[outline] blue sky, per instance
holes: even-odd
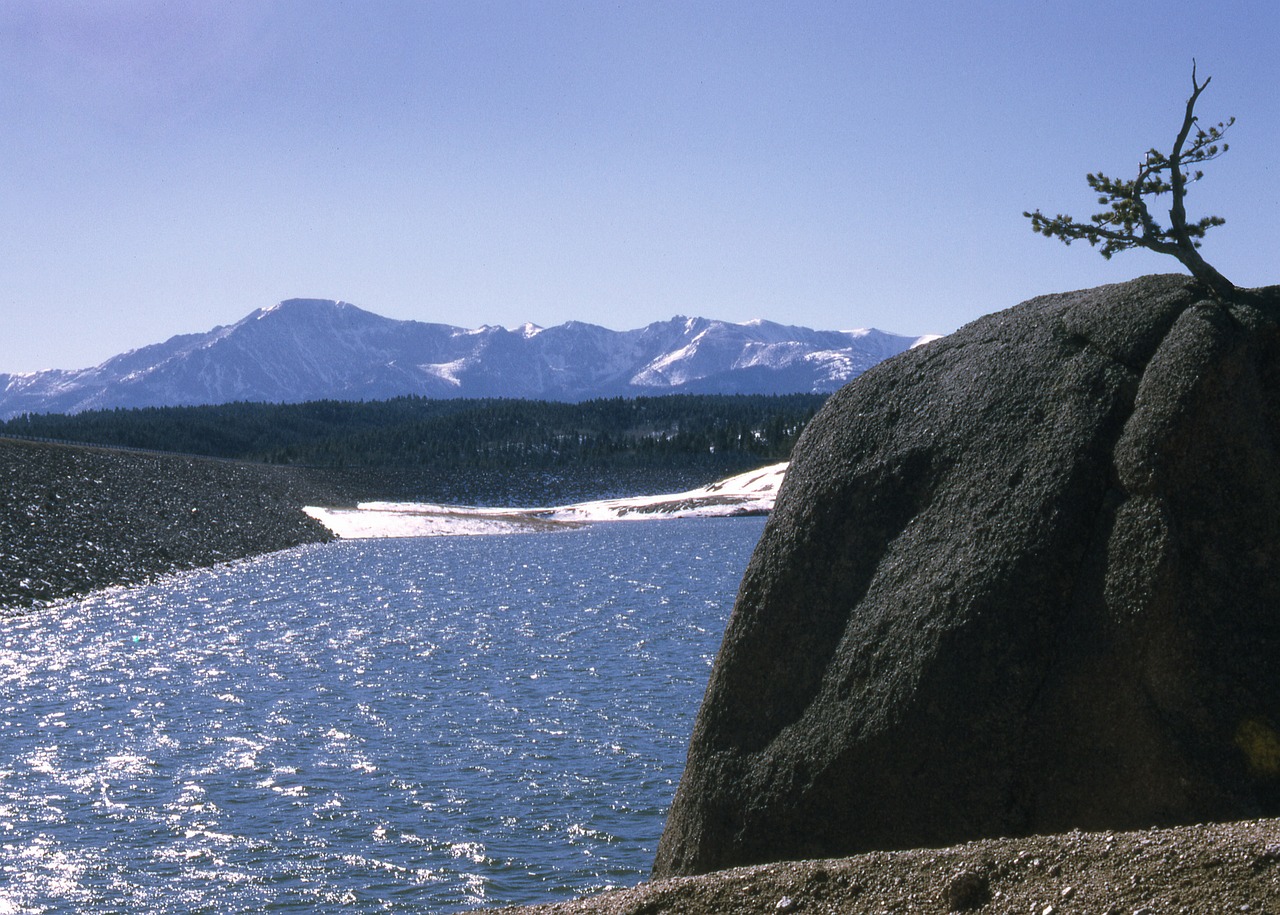
[[[343,299],[384,315],[468,326],[582,320],[622,329],[686,313],[737,321],[756,317],[823,328],[875,327],[906,333],[943,332],[1034,295],[1180,269],[1171,259],[1130,251],[1108,262],[1082,243],[1066,248],[1029,232],[1024,208],[1086,216],[1096,208],[1083,176],[1093,169],[1128,176],[1148,146],[1170,146],[1189,90],[1192,57],[1213,80],[1197,110],[1210,124],[1234,114],[1230,154],[1211,165],[1188,199],[1191,218],[1215,212],[1228,220],[1206,238],[1204,254],[1239,286],[1280,283],[1280,233],[1276,232],[1280,7],[1272,3],[1030,0],[847,2],[452,2],[212,0],[5,0],[0,7],[0,296],[0,372],[88,366],[126,349],[235,321],[252,310],[295,295]]]

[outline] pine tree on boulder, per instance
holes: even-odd
[[[1212,77],[1199,82],[1193,60],[1191,96],[1187,100],[1183,122],[1169,154],[1150,148],[1132,180],[1118,180],[1099,172],[1085,176],[1090,188],[1098,193],[1098,203],[1109,208],[1091,216],[1088,222],[1080,222],[1065,214],[1047,217],[1039,210],[1024,213],[1035,232],[1070,243],[1075,240],[1085,240],[1108,259],[1117,252],[1139,247],[1175,257],[1219,299],[1229,300],[1237,296],[1238,288],[1200,255],[1201,242],[1208,229],[1225,223],[1224,218],[1214,215],[1188,224],[1185,203],[1188,185],[1204,177],[1198,166],[1226,154],[1229,145],[1221,139],[1235,118],[1205,129],[1200,127],[1193,108]],[[1151,213],[1146,199],[1166,194],[1172,194],[1168,229],[1160,225]]]

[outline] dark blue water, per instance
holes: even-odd
[[[476,906],[545,901],[638,882],[646,875],[684,759],[688,736],[741,574],[763,526],[757,518],[615,524],[550,534],[347,542],[295,550],[232,566],[175,576],[147,587],[107,592],[0,624],[0,914],[23,912],[455,911]]]

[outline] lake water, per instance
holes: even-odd
[[[195,912],[450,912],[478,906],[548,901],[644,879],[683,765],[692,724],[739,580],[764,523],[759,518],[609,524],[551,534],[338,542],[167,578],[147,587],[113,590],[0,623],[0,913],[110,911]]]

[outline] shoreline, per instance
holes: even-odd
[[[361,502],[354,508],[335,508],[312,505],[304,506],[304,511],[339,539],[358,539],[445,536],[476,536],[563,530],[595,523],[767,515],[771,510],[788,465],[780,463],[739,474],[693,490],[678,493],[588,501],[553,507],[519,508],[498,508],[405,502]]]
[[[195,456],[0,438],[0,475],[7,483],[0,491],[0,615],[12,615],[108,587],[139,584],[163,574],[204,567],[340,538],[516,533],[565,530],[600,521],[766,514],[786,464],[755,470],[683,493],[598,500],[547,508],[488,508],[395,502],[358,502],[371,491],[396,491],[393,478]]]

